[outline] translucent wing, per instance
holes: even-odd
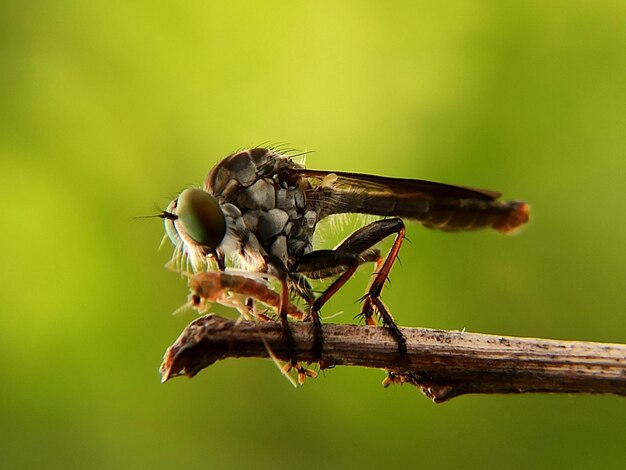
[[[476,199],[488,201],[496,200],[501,194],[494,191],[447,184],[415,179],[397,178],[347,172],[337,172],[303,169],[288,169],[288,173],[293,177],[297,176],[309,179],[314,186],[321,184],[325,181],[332,182],[337,189],[361,191],[365,190],[400,195],[420,195],[424,197],[447,197],[463,199]]]
[[[461,230],[472,230],[485,227],[489,227],[506,232],[513,230],[528,220],[528,208],[526,204],[514,201],[499,201],[500,193],[494,191],[405,178],[393,178],[357,173],[324,171],[299,168],[286,168],[280,172],[282,177],[291,182],[307,181],[307,199],[312,208],[316,209],[320,219],[332,214],[353,212],[384,216],[396,216],[416,220],[426,226],[450,231]]]

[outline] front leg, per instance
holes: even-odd
[[[289,272],[287,268],[279,258],[272,256],[267,256],[265,259],[268,273],[276,277],[281,285],[281,296],[278,311],[284,337],[287,344],[287,348],[289,356],[289,363],[290,367],[297,367],[297,352],[295,347],[295,343],[288,320],[288,314],[287,307],[289,304],[289,293],[288,286]]]

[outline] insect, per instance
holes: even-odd
[[[186,257],[194,272],[214,268],[223,273],[228,258],[246,271],[270,274],[279,280],[281,288],[278,310],[285,337],[291,352],[291,364],[296,365],[296,357],[288,321],[290,294],[300,297],[308,305],[307,318],[314,325],[314,350],[321,359],[323,340],[319,312],[322,307],[348,280],[361,264],[375,263],[374,274],[363,299],[361,312],[366,324],[375,324],[374,313],[378,315],[397,342],[400,356],[406,356],[406,341],[380,296],[393,264],[399,253],[405,234],[404,219],[416,221],[427,227],[447,231],[464,231],[488,228],[509,234],[529,220],[529,206],[524,202],[499,200],[500,194],[493,191],[418,180],[344,172],[311,170],[296,162],[289,156],[268,148],[253,148],[231,154],[214,166],[201,187],[184,189],[159,216],[164,219],[166,231],[175,248],[175,257]],[[369,214],[383,217],[360,228],[333,249],[315,249],[312,239],[317,225],[325,217],[341,213]],[[315,294],[308,280],[333,278],[331,284],[319,295]],[[389,236],[395,237],[388,255],[382,256],[376,245]]]
[[[255,276],[256,273],[240,273],[216,271],[204,271],[190,277],[189,282],[190,291],[189,302],[192,307],[201,313],[206,312],[209,304],[216,303],[237,309],[246,318],[255,317],[263,321],[271,321],[271,316],[261,312],[257,312],[254,304],[250,300],[257,302],[279,312],[281,308],[281,296],[271,288],[266,280],[267,274]],[[289,302],[283,307],[290,317],[300,320],[304,319],[305,314],[296,306]]]
[[[252,319],[251,317],[264,321],[270,321],[272,317],[263,312],[257,311],[257,304],[261,304],[277,312],[283,307],[290,317],[302,320],[305,315],[298,307],[289,303],[281,307],[281,296],[271,288],[267,274],[243,272],[239,273],[231,270],[227,272],[217,271],[208,271],[197,273],[189,278],[190,293],[189,298],[189,305],[200,313],[205,313],[210,304],[215,303],[234,308],[242,314],[242,318]],[[283,366],[266,344],[267,352],[285,377],[296,387],[296,383],[289,374],[291,370],[295,369],[297,376],[297,383],[302,385],[306,377],[316,377],[317,373],[297,363],[288,362]]]

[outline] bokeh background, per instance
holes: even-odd
[[[164,231],[159,219],[133,219],[158,212],[180,189],[199,184],[217,160],[237,149],[269,142],[309,151],[309,167],[428,179],[494,189],[531,204],[533,221],[516,237],[487,232],[452,235],[412,226],[384,298],[401,325],[550,338],[626,342],[626,221],[626,2],[596,1],[357,2],[305,1],[160,2],[4,1],[0,7],[0,190],[2,194],[0,372],[0,453],[4,468],[377,468],[381,467],[500,468],[623,468],[626,448],[626,400],[609,396],[467,396],[436,406],[409,386],[381,388],[381,371],[337,368],[295,390],[267,360],[229,360],[214,365],[191,380],[181,378],[162,385],[157,372],[163,352],[195,314],[171,315],[186,299],[185,280],[163,268],[172,248],[157,249]],[[351,322],[370,272],[367,267],[325,309],[324,314],[344,313],[332,321]],[[349,218],[341,232],[329,231],[320,246],[331,246],[359,223]]]

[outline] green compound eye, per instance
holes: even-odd
[[[205,191],[195,188],[191,188],[183,191],[179,196],[174,213],[178,217],[174,225],[183,229],[187,236],[199,245],[211,248],[216,248],[224,237],[226,230],[226,226],[225,219],[216,199],[211,195]],[[166,230],[169,234],[168,226],[166,220]]]

